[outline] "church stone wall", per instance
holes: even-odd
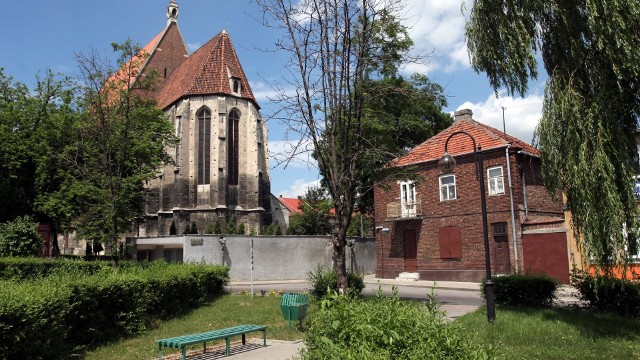
[[[164,111],[175,130],[175,134],[180,140],[176,147],[168,148],[167,152],[174,158],[175,163],[164,166],[159,177],[149,183],[149,197],[147,204],[145,234],[149,236],[158,235],[168,235],[171,222],[174,222],[179,234],[192,222],[196,223],[199,233],[203,233],[206,226],[220,218],[224,221],[234,217],[236,224],[244,223],[246,232],[260,233],[261,228],[271,223],[269,196],[270,188],[268,165],[267,130],[253,102],[240,97],[209,95],[187,97],[177,102]],[[210,185],[198,185],[198,113],[204,106],[211,112],[210,153]],[[238,165],[238,186],[228,185],[227,142],[229,138],[227,131],[228,116],[231,111],[235,111],[239,114],[238,135],[239,160]]]

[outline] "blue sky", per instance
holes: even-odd
[[[169,0],[111,0],[107,1],[65,0],[48,1],[22,0],[5,2],[3,6],[3,19],[0,23],[0,33],[3,41],[0,51],[0,67],[4,68],[5,74],[28,85],[33,85],[36,74],[49,69],[73,76],[77,71],[74,54],[89,52],[92,48],[111,57],[111,42],[122,42],[129,38],[143,46],[164,28],[167,19],[165,14]],[[500,98],[496,98],[484,74],[477,74],[470,68],[464,36],[465,17],[461,10],[461,1],[423,0],[406,0],[405,22],[415,43],[414,53],[422,55],[431,54],[428,65],[407,64],[402,70],[406,76],[416,71],[424,73],[444,87],[449,105],[445,110],[451,112],[464,108],[472,108],[475,120],[502,129],[502,106],[506,107],[505,114],[507,132],[529,143],[540,116],[544,83],[544,70],[539,80],[531,84],[529,92],[524,98],[510,98],[502,92]],[[277,109],[267,98],[272,92],[269,85],[283,77],[286,54],[270,51],[281,34],[263,26],[261,22],[263,15],[256,4],[248,0],[177,0],[180,9],[178,24],[190,53],[224,29],[228,31],[255,96],[262,108],[262,115],[266,118]],[[274,120],[267,122],[269,129],[269,147],[272,154],[271,166],[272,194],[288,197],[303,195],[307,186],[318,180],[317,170],[305,160],[291,161],[287,167],[277,164],[276,158],[287,154],[286,127]]]

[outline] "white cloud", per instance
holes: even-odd
[[[506,108],[504,112],[506,129],[507,134],[514,136],[526,142],[531,143],[534,131],[537,126],[542,115],[543,96],[540,94],[534,94],[524,97],[515,97],[504,96],[504,93],[500,93],[500,98],[496,98],[493,93],[487,97],[486,101],[474,103],[468,101],[458,106],[455,110],[466,109],[472,109],[474,120],[501,130],[503,129],[503,112],[502,107]]]
[[[273,194],[278,196],[282,195],[283,197],[290,198],[295,198],[299,196],[304,196],[306,192],[309,187],[317,187],[321,184],[319,180],[307,181],[304,179],[298,179],[293,182],[288,188]]]
[[[465,16],[461,10],[461,1],[423,0],[407,0],[403,22],[409,29],[409,35],[415,43],[413,53],[417,56],[424,56],[433,52],[428,68],[429,72],[440,68],[447,72],[453,72],[460,69],[470,68],[467,51],[464,29],[466,21]],[[406,66],[404,70],[408,72],[415,70],[424,70],[424,67],[418,67]]]

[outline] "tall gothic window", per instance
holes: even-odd
[[[238,140],[239,134],[239,113],[233,109],[229,114],[227,140],[228,150],[227,154],[228,174],[228,185],[238,185],[238,173],[239,151],[239,144]]]
[[[198,172],[197,176],[198,185],[210,184],[210,165],[211,127],[211,113],[209,109],[205,108],[201,108],[197,113],[198,123]]]

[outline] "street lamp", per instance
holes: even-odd
[[[487,309],[487,317],[489,322],[495,321],[495,308],[494,285],[492,281],[488,235],[487,216],[485,193],[483,161],[481,147],[476,145],[475,139],[467,131],[458,131],[451,134],[447,139],[445,143],[445,152],[438,162],[438,166],[441,171],[446,174],[455,172],[456,163],[455,160],[448,152],[448,143],[451,138],[456,135],[461,134],[467,135],[473,142],[473,147],[476,163],[476,175],[479,180],[480,188],[484,240],[486,273],[485,294]]]

